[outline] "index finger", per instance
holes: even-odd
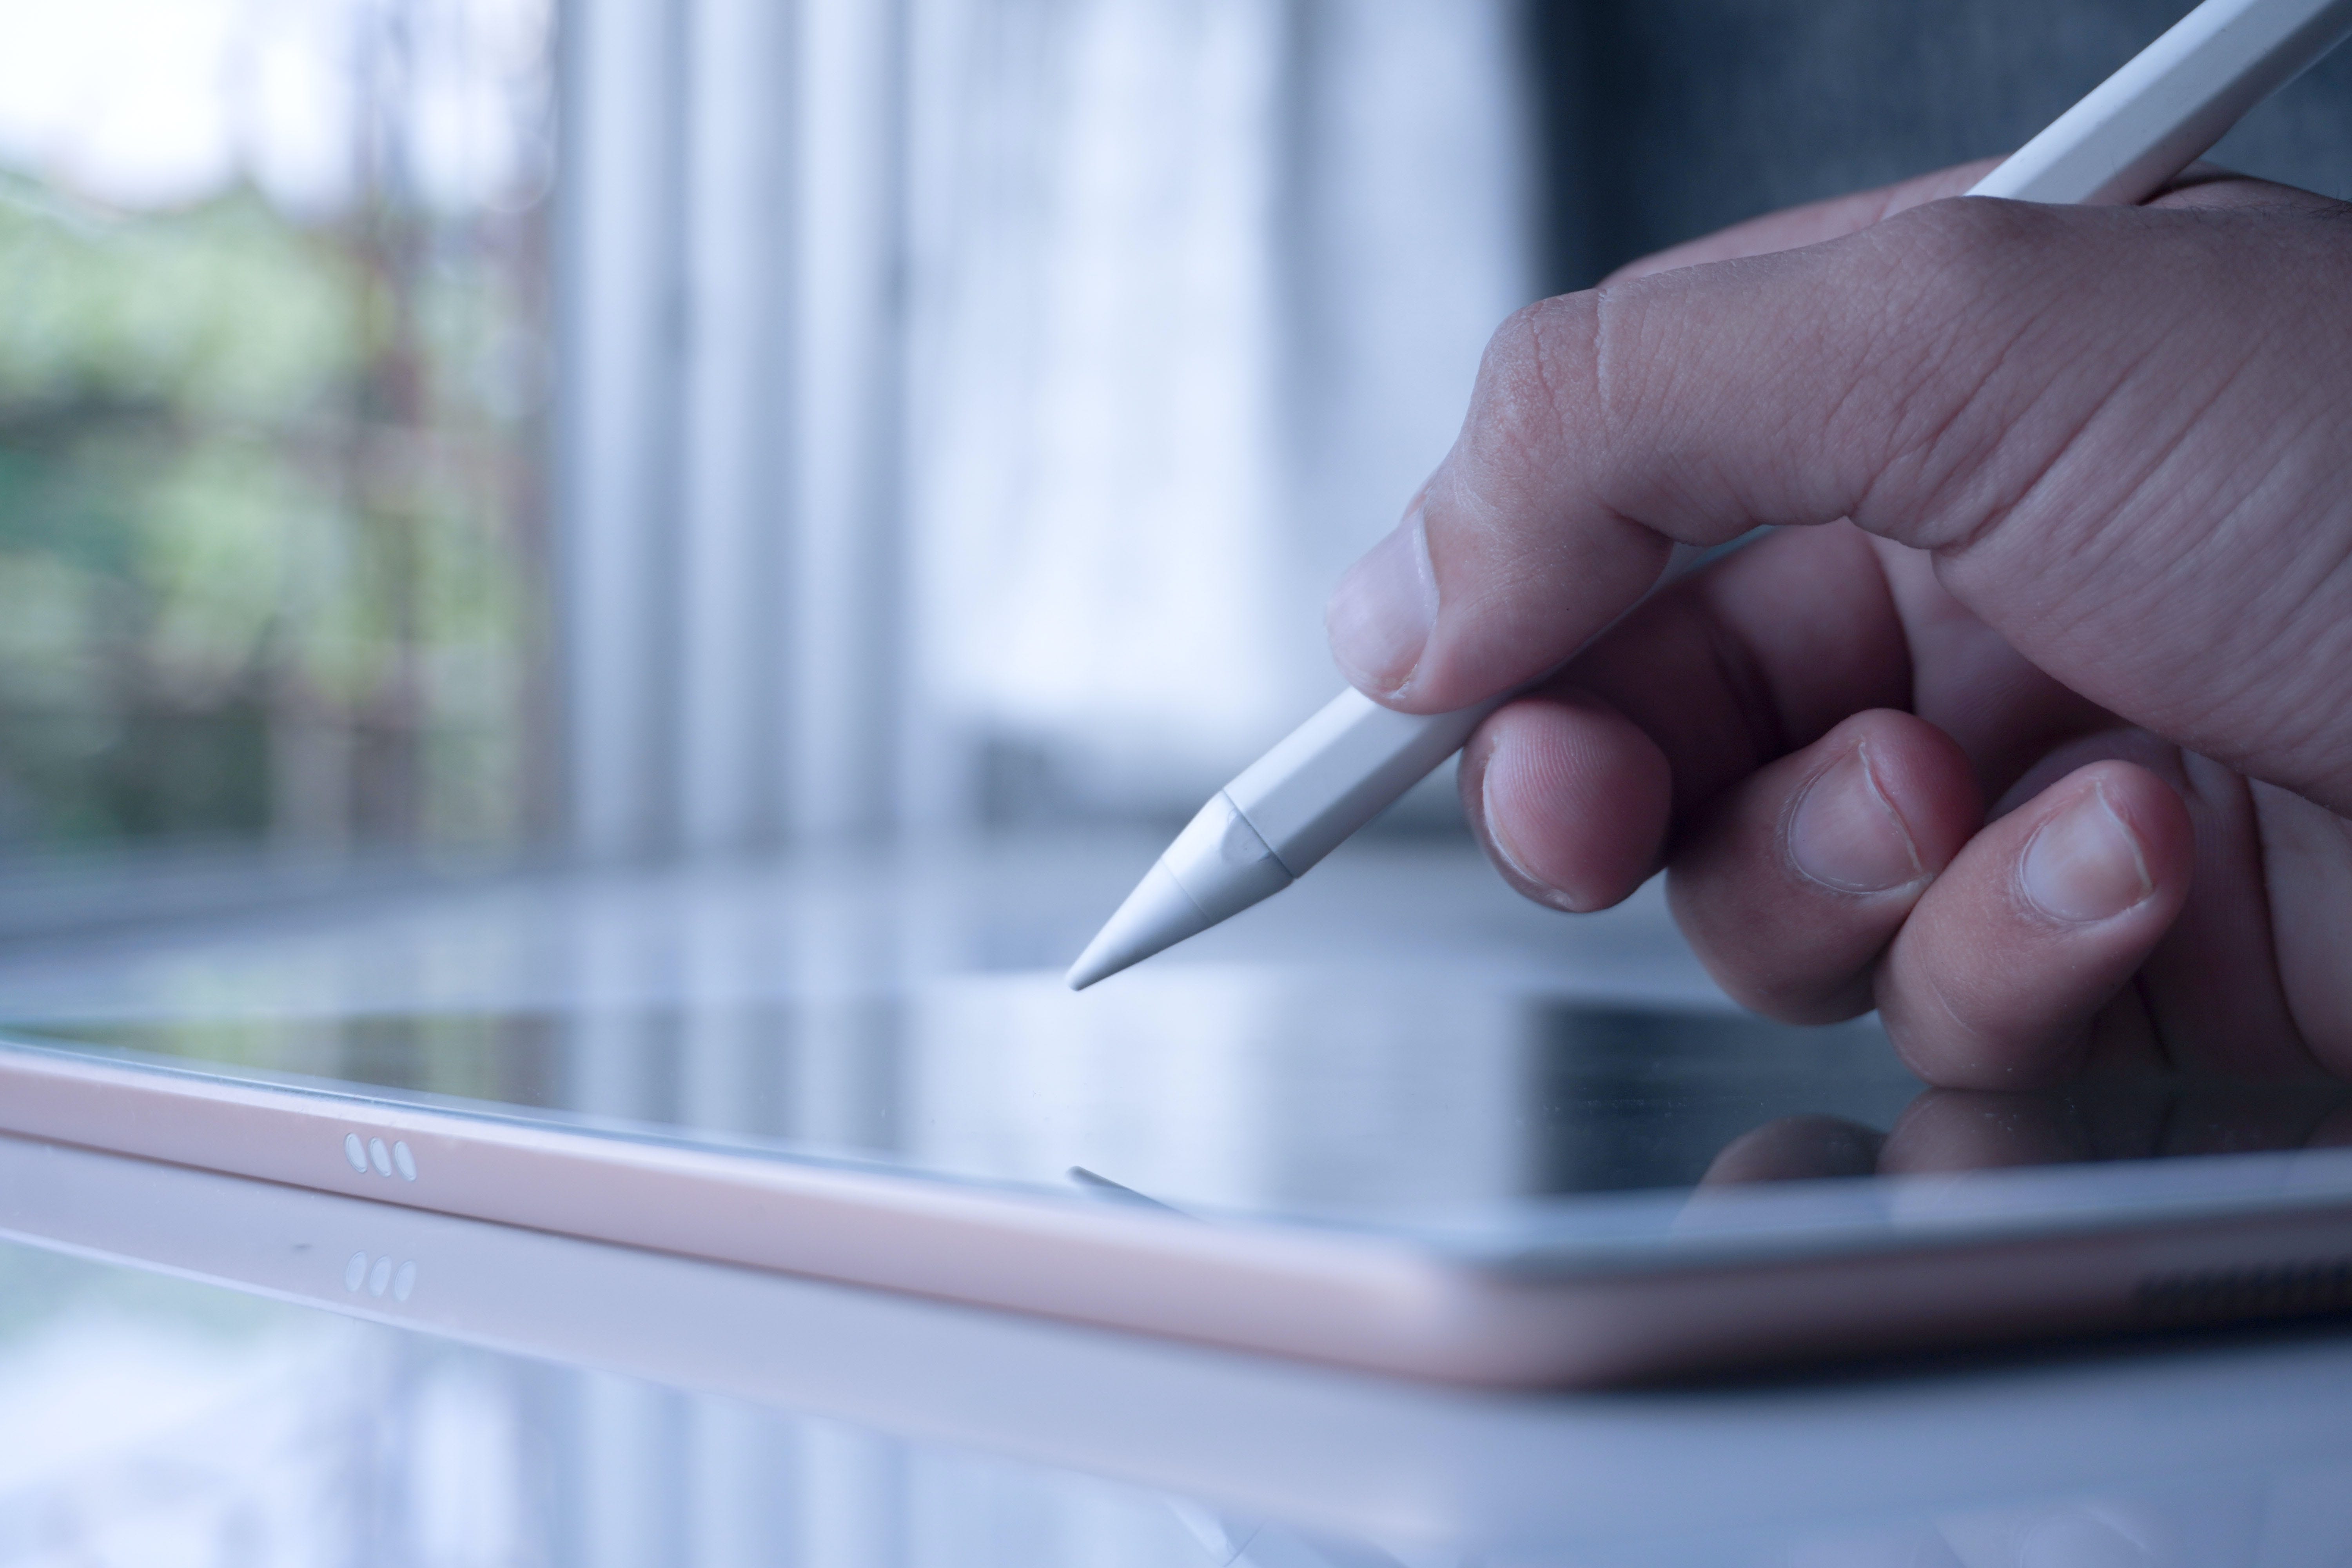
[[[1981,214],[1925,224],[1915,211],[1901,239],[1857,248],[1857,240],[1674,269],[1675,254],[1653,259],[1654,270],[1526,308],[1497,330],[1486,353],[1461,435],[1402,523],[1343,577],[1326,615],[1333,655],[1351,681],[1378,700],[1409,712],[1465,709],[1555,668],[1655,583],[1675,542],[1714,545],[1763,523],[1821,523],[1853,511],[1895,455],[1934,440],[1980,370],[1945,343],[1980,342],[1993,353],[2016,331],[2015,305],[1968,286],[1966,230],[1985,226]],[[1762,221],[1740,237],[1680,253],[1686,259],[1862,222],[1906,198],[1884,196]]]
[[[2333,342],[2306,330],[2289,292],[2245,282],[2236,251],[2270,263],[2284,284],[2335,277],[2338,237],[2310,222],[2266,251],[2202,216],[1971,199],[1936,202],[1829,244],[1650,275],[1528,307],[1491,342],[1460,437],[1403,522],[1343,578],[1328,615],[1333,655],[1355,685],[1389,707],[1422,714],[1465,710],[1553,670],[1654,584],[1675,542],[1716,545],[1761,525],[1818,525],[1840,519],[1968,572],[1963,601],[2042,665],[2113,707],[2139,681],[2157,700],[2127,715],[2242,762],[2243,724],[2222,703],[2210,646],[2166,645],[2153,666],[2119,664],[2116,648],[2148,641],[2148,602],[2185,592],[2168,563],[2210,541],[2199,499],[2181,492],[2162,517],[2171,553],[2153,548],[2129,500],[2150,450],[2181,465],[2207,462],[2228,421],[2250,421],[2281,447],[2300,431],[2273,407],[2332,363]],[[2236,374],[2248,355],[2285,343],[2295,355],[2257,384]],[[2284,634],[2248,626],[2247,656],[2276,660]],[[2232,279],[2232,311],[2192,310],[2222,275]],[[2263,536],[2289,564],[2308,530]],[[2133,577],[2105,570],[2129,523]]]

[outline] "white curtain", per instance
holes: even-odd
[[[576,0],[568,13],[565,618],[575,838],[593,853],[723,848],[846,831],[1184,812],[1337,687],[1319,631],[1321,601],[1344,563],[1387,527],[1453,437],[1486,336],[1528,293],[1531,213],[1511,0]]]
[[[1486,334],[1528,296],[1531,226],[1509,4],[1477,0],[918,0],[915,26],[908,476],[919,671],[948,761],[949,812],[980,804],[1017,816],[1184,811],[1337,688],[1320,640],[1320,603],[1346,560],[1386,529],[1454,435]]]

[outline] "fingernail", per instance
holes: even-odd
[[[2026,898],[2042,912],[2061,923],[2080,924],[2107,920],[2132,908],[2153,893],[2153,884],[2137,838],[2096,786],[2042,826],[2029,842],[2020,864],[2020,884]]]
[[[1838,891],[1870,894],[1903,886],[1918,879],[1923,869],[1908,830],[1872,773],[1864,746],[1858,745],[1820,774],[1807,787],[1790,820],[1787,840],[1790,861],[1809,879]]]
[[[1420,506],[1416,504],[1396,529],[1355,563],[1339,584],[1327,610],[1327,629],[1333,656],[1353,684],[1379,694],[1395,693],[1408,684],[1419,661],[1437,612],[1438,599]]]
[[[1580,912],[1575,901],[1565,892],[1534,872],[1505,831],[1493,797],[1493,783],[1496,773],[1490,755],[1479,782],[1480,812],[1487,838],[1496,851],[1522,885],[1547,905],[1569,912]]]

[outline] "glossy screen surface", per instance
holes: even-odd
[[[1381,981],[1190,970],[1080,999],[1040,978],[981,979],[818,1003],[35,1026],[18,1038],[94,1046],[231,1073],[480,1105],[980,1177],[1052,1184],[1077,1165],[1160,1196],[1234,1206],[1268,1200],[1349,1208],[1689,1186],[1739,1137],[1787,1116],[1829,1114],[1883,1128],[1921,1090],[1870,1023],[1812,1031],[1743,1016]]]
[[[1070,861],[1030,889],[992,867],[890,902],[877,878],[656,887],[569,884],[271,929],[92,972],[65,987],[0,984],[23,1004],[5,1031],[20,1042],[722,1148],[753,1158],[819,1159],[1098,1201],[1131,1194],[1207,1216],[1269,1216],[1402,1230],[1507,1256],[1598,1244],[1688,1247],[1744,1231],[1804,1237],[1906,1226],[2012,1227],[2055,1215],[2175,1214],[2208,1204],[2352,1196],[2342,1089],[2136,1082],[2016,1096],[1936,1092],[1906,1071],[1874,1019],[1807,1029],[1747,1016],[1708,992],[1654,908],[1586,925],[1517,908],[1474,865],[1412,860],[1327,878],[1322,900],[1276,900],[1183,953],[1073,995],[1044,963],[1073,950],[1123,873]]]

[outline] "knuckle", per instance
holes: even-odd
[[[1504,321],[1493,333],[1484,352],[1480,380],[1490,383],[1498,390],[1519,387],[1529,380],[1540,384],[1545,373],[1541,363],[1554,322],[1570,308],[1565,299],[1546,299],[1518,309]]]
[[[1854,296],[1877,301],[1868,317],[1857,321],[1849,359],[1853,373],[1835,434],[1849,447],[1874,454],[1856,520],[1919,548],[1964,547],[1998,516],[2012,464],[2000,460],[2013,448],[2012,423],[2034,377],[2037,304],[2046,290],[2033,278],[2066,250],[2058,214],[2022,203],[1956,197],[1906,211],[1858,236],[1853,256],[1868,258],[1865,275],[1843,279]]]
[[[1898,276],[1916,279],[1934,287],[1958,287],[1969,295],[2009,279],[2035,257],[2047,255],[2053,215],[2029,204],[1979,198],[1955,197],[1908,209],[1864,232],[1888,254],[1884,258]]]
[[[1592,296],[1574,295],[1544,300],[1517,310],[1496,330],[1484,352],[1463,443],[1490,475],[1514,476],[1540,489],[1544,475],[1560,471],[1565,444],[1584,423],[1577,416],[1596,381]]]
[[[2061,215],[2023,204],[1979,198],[1953,198],[1898,214],[1860,237],[1859,251],[1874,263],[1867,277],[1845,280],[1878,302],[1875,334],[1865,338],[1912,372],[1954,394],[1999,360],[1999,350],[2029,324],[2032,301],[2045,291],[2035,279],[2068,250]]]

